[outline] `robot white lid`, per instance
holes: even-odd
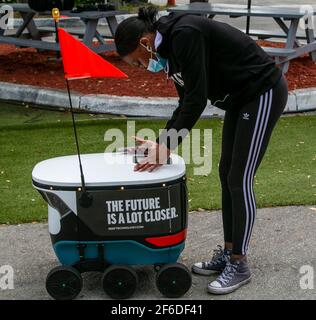
[[[185,164],[183,158],[172,153],[171,157],[172,163],[163,166],[153,172],[135,172],[134,169],[133,155],[128,155],[121,153],[99,153],[97,154],[85,154],[81,155],[81,159],[86,186],[94,187],[128,185],[142,185],[160,183],[171,181],[181,178],[185,175]],[[45,185],[63,187],[81,187],[81,182],[79,164],[77,155],[71,155],[44,160],[35,166],[32,173],[32,177],[34,182]]]

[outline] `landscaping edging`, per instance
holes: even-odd
[[[72,92],[72,103],[74,109],[94,113],[105,113],[119,115],[149,117],[169,118],[172,114],[178,103],[178,99],[174,97],[163,98],[159,97],[145,98],[141,97],[117,96],[102,94],[81,94],[77,92]],[[67,91],[62,90],[45,88],[34,86],[0,82],[0,100],[12,102],[20,102],[42,107],[54,107],[57,109],[69,109],[69,103]],[[284,113],[303,112],[316,110],[316,88],[294,90],[290,92],[288,103]],[[202,116],[204,117],[215,116],[221,116],[225,113],[209,103]]]

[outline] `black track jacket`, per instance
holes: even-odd
[[[229,110],[233,108],[238,108],[258,97],[277,83],[283,73],[277,68],[274,61],[257,45],[255,41],[245,34],[232,26],[203,17],[186,13],[171,13],[157,20],[156,25],[157,30],[162,34],[163,39],[157,50],[162,57],[168,59],[169,65],[169,76],[173,78],[179,97],[179,105],[166,125],[166,131],[173,128],[179,131],[184,128],[191,130],[203,112],[209,99],[212,104],[224,110]],[[166,132],[160,136],[159,141],[164,143],[173,150],[177,145],[170,145],[169,139],[166,140]],[[181,137],[176,144],[182,143]]]

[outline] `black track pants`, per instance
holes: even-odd
[[[251,236],[256,214],[256,204],[253,186],[254,176],[267,148],[272,132],[286,105],[288,97],[288,89],[286,81],[283,76],[276,85],[257,99],[245,105],[239,110],[234,110],[226,112],[224,122],[222,142],[222,151],[219,169],[222,188],[222,204],[224,235],[225,242],[233,242],[233,254],[244,255],[246,254]]]

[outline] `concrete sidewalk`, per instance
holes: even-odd
[[[253,282],[234,293],[226,296],[214,296],[206,293],[206,284],[215,277],[193,276],[193,284],[191,290],[186,294],[185,299],[316,299],[316,287],[312,290],[301,290],[300,285],[300,267],[304,265],[316,266],[316,238],[315,234],[316,218],[316,212],[309,207],[288,207],[260,209],[258,213],[249,255],[249,262],[253,272]],[[45,289],[45,278],[50,269],[59,265],[53,252],[46,224],[27,224],[16,226],[0,226],[0,265],[10,265],[15,269],[15,290],[0,290],[0,299],[50,299]],[[206,259],[211,255],[212,249],[222,242],[221,212],[194,212],[189,214],[189,226],[186,247],[179,261],[190,267],[194,262]],[[155,274],[152,267],[136,267],[140,280],[138,290],[132,299],[164,299],[155,287]],[[101,274],[95,273],[84,274],[84,288],[78,299],[108,299],[101,288]]]

